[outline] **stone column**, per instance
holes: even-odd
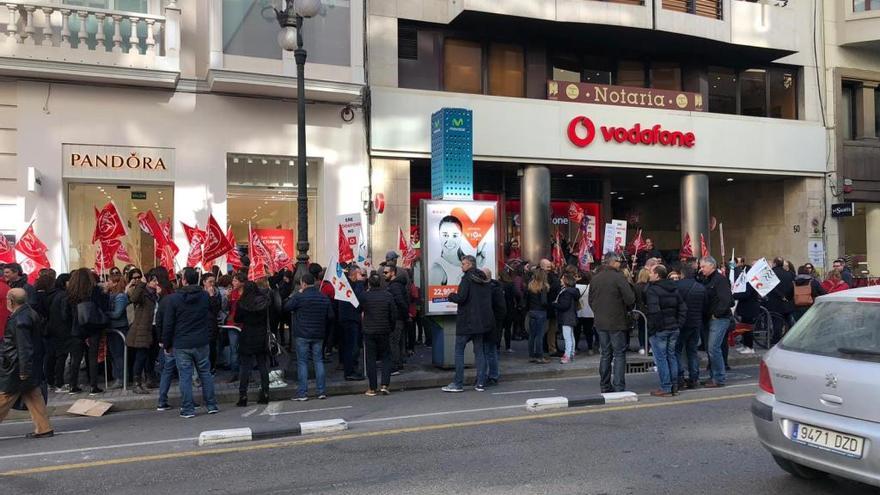
[[[866,204],[865,212],[867,259],[868,269],[873,276],[880,276],[880,204],[874,203]]]
[[[535,265],[541,258],[550,258],[550,225],[551,221],[550,200],[550,170],[544,166],[530,165],[524,167],[521,182],[521,227],[522,237],[521,242],[523,257]]]
[[[709,230],[709,187],[707,174],[685,174],[680,181],[681,231],[682,241],[689,234],[692,242],[693,254],[699,258],[710,253],[700,253],[700,234],[704,236],[707,246],[711,249]],[[718,260],[719,265],[724,260]]]

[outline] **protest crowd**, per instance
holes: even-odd
[[[35,438],[53,435],[44,404],[48,393],[101,397],[102,374],[109,376],[111,389],[128,388],[132,394],[157,394],[156,410],[170,411],[169,393],[175,379],[180,391],[179,416],[191,419],[202,405],[209,415],[219,412],[214,383],[223,370],[239,388],[238,406],[247,406],[252,372],[259,374],[257,403],[268,404],[271,389],[291,376],[298,382],[292,400],[326,399],[327,368],[335,355],[347,381],[365,381],[365,396],[390,395],[392,377],[402,373],[416,346],[432,346],[432,333],[422,310],[421,288],[414,283],[419,266],[418,250],[392,251],[372,270],[353,262],[310,263],[298,279],[288,263],[271,263],[272,253],[260,253],[260,240],[251,236],[248,268],[238,256],[225,274],[216,264],[209,269],[133,266],[115,267],[112,256],[105,265],[58,274],[46,265],[29,274],[16,261],[3,264],[1,321],[5,322],[0,350],[0,421],[14,407],[26,406],[35,423]],[[460,258],[461,282],[448,299],[458,306],[455,321],[455,369],[452,382],[441,390],[454,394],[465,391],[464,354],[468,342],[473,344],[476,378],[472,388],[480,392],[500,381],[499,361],[512,350],[512,341],[528,341],[528,362],[540,367],[556,359],[565,366],[582,354],[600,354],[600,391],[624,391],[627,353],[652,354],[660,386],[651,394],[667,398],[686,388],[725,386],[729,349],[745,354],[754,353],[754,330],[766,315],[767,346],[772,346],[804,314],[817,296],[850,288],[854,277],[844,260],[837,260],[822,281],[811,263],[797,267],[782,258],[748,264],[740,257],[723,264],[711,256],[696,259],[685,248],[671,261],[639,234],[631,248],[605,253],[599,263],[585,265],[556,238],[552,259],[528,261],[508,256],[499,275],[478,267],[472,255]],[[226,241],[218,252],[228,255],[235,251],[217,226],[220,235],[206,235],[201,255]],[[141,225],[158,239],[168,234],[153,218]],[[700,351],[708,356],[709,379],[700,381]],[[314,393],[309,393],[310,364],[314,370]],[[201,403],[194,395],[195,388],[201,388]],[[163,248],[172,251],[168,237]]]

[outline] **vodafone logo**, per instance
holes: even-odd
[[[696,143],[696,135],[692,132],[671,131],[663,129],[660,124],[643,128],[641,123],[637,123],[630,128],[620,127],[600,126],[600,132],[605,142],[627,143],[637,145],[692,148]],[[570,142],[576,146],[582,148],[589,146],[596,137],[596,126],[590,118],[583,116],[577,116],[572,119],[568,125],[567,132]]]
[[[591,144],[595,137],[595,126],[591,119],[584,116],[578,116],[571,120],[568,126],[568,136],[570,141],[578,147],[586,147]],[[581,128],[585,130],[585,137],[580,137]]]

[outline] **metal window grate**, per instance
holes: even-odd
[[[413,60],[418,60],[418,32],[416,28],[412,27],[400,27],[398,34],[398,56],[400,59]]]

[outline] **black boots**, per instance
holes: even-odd
[[[269,404],[269,396],[268,391],[262,390],[261,389],[258,399],[257,403],[260,404]]]
[[[248,402],[248,398],[247,395],[241,395],[237,403],[236,402],[236,407],[246,407]]]

